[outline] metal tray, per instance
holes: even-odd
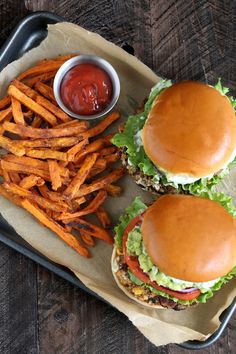
[[[8,39],[0,50],[0,71],[9,63],[20,57],[26,52],[32,48],[37,46],[47,35],[47,25],[63,21],[62,18],[54,14],[47,12],[35,12],[24,18],[13,31]],[[105,301],[89,289],[69,270],[49,260],[33,248],[20,237],[16,233],[11,226],[6,223],[3,218],[0,217],[0,241],[31,259],[85,291],[99,299]],[[218,330],[204,342],[198,341],[189,341],[182,344],[179,346],[189,349],[202,349],[209,346],[218,340],[228,323],[236,308],[236,298],[229,308],[224,311],[220,318],[221,324]]]

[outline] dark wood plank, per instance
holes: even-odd
[[[21,18],[25,16],[28,12],[28,11],[25,6],[24,1],[20,0],[1,0],[0,3],[0,46],[2,45],[5,40],[6,40],[13,28],[17,25]]]
[[[39,300],[38,304],[39,318],[39,346],[42,353],[47,354],[89,353],[93,354],[110,353],[116,354],[125,353],[143,353],[168,353],[167,348],[158,348],[158,350],[147,341],[122,314],[114,309],[71,285],[55,275],[40,267],[38,271],[38,294]]]
[[[37,265],[25,257],[1,244],[0,245],[0,282],[1,286],[0,297],[0,354],[38,354],[38,337],[37,314],[37,292],[36,271]]]

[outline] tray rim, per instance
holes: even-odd
[[[37,263],[78,287],[84,291],[111,306],[108,302],[89,289],[74,275],[65,270],[59,265],[53,262],[35,250],[35,252],[26,246],[14,241],[7,237],[8,232],[6,230],[2,230],[0,225],[0,241],[6,245]],[[1,63],[13,44],[17,37],[28,24],[36,19],[43,19],[47,24],[52,23],[56,23],[66,21],[62,17],[47,11],[36,11],[29,14],[22,18],[12,31],[9,36],[0,49],[0,71],[7,65],[11,62],[10,61],[1,68]],[[196,350],[205,349],[217,341],[223,332],[232,316],[236,310],[236,297],[229,307],[225,309],[220,318],[221,323],[219,327],[209,338],[204,341],[192,340],[177,345],[186,349]]]

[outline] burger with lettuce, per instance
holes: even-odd
[[[187,81],[174,84],[169,80],[161,80],[152,90],[142,111],[129,117],[122,132],[113,137],[112,143],[122,149],[122,162],[138,184],[146,189],[159,194],[178,192],[196,194],[209,189],[223,178],[236,162],[236,123],[235,112],[236,100],[232,97],[227,95],[229,89],[222,87],[220,80],[215,87],[198,82]]]
[[[112,272],[119,287],[131,298],[141,304],[154,308],[171,308],[175,310],[181,310],[199,303],[204,303],[218,291],[224,283],[228,282],[236,273],[236,244],[235,211],[230,198],[221,193],[215,194],[209,193],[200,197],[196,196],[180,194],[167,194],[161,197],[148,207],[137,197],[127,209],[125,215],[121,216],[119,224],[115,228],[115,245],[112,257]]]

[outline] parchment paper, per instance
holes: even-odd
[[[4,198],[0,198],[0,213],[25,240],[36,249],[53,261],[70,268],[81,281],[89,288],[98,294],[127,316],[140,331],[155,345],[162,345],[170,343],[180,343],[184,341],[193,339],[204,340],[219,327],[219,317],[223,310],[229,306],[236,295],[236,278],[225,286],[211,299],[205,304],[179,312],[171,310],[153,310],[142,307],[126,297],[116,285],[111,272],[110,263],[112,247],[98,241],[93,251],[93,258],[88,260],[81,257],[73,250],[66,245],[54,234],[39,224],[26,212],[8,202]],[[90,54],[96,54],[108,60],[114,66],[118,73],[121,81],[121,95],[116,108],[123,114],[123,119],[135,109],[146,96],[151,88],[159,79],[151,70],[134,57],[128,54],[118,47],[96,34],[87,31],[73,24],[67,23],[60,23],[55,25],[50,25],[47,38],[36,48],[27,53],[20,59],[8,65],[0,74],[0,96],[4,96],[6,88],[10,81],[21,72],[32,66],[37,60],[75,52]],[[126,176],[120,184],[124,187],[123,195],[115,200],[111,197],[106,206],[113,217],[113,221],[117,222],[119,216],[136,195],[141,195],[145,202],[150,199],[150,195],[139,188],[130,177]],[[219,188],[236,197],[236,190],[234,184],[236,176],[236,171],[232,171]]]

